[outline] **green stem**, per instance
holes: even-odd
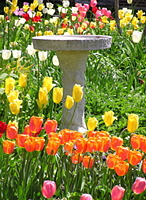
[[[72,122],[77,106],[77,103],[75,103],[75,105],[73,113],[70,121],[68,127],[69,128]]]

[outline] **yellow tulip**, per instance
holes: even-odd
[[[73,107],[74,103],[74,101],[73,97],[72,97],[68,95],[67,95],[65,103],[65,107],[68,109],[71,109]]]
[[[27,74],[25,74],[21,73],[19,79],[19,86],[22,87],[26,87],[27,85]]]
[[[9,94],[11,90],[13,90],[15,83],[15,79],[14,79],[11,77],[7,78],[6,77],[5,84],[5,93],[8,94]]]
[[[43,88],[40,88],[39,92],[39,96],[38,99],[41,105],[42,104],[47,104],[48,102],[48,92],[46,88],[45,87],[41,87]]]
[[[81,101],[83,97],[83,87],[79,86],[81,85],[75,84],[73,88],[73,92],[72,95],[74,99],[75,103],[76,101],[77,103]]]
[[[53,32],[51,31],[46,31],[45,30],[44,35],[53,35]]]
[[[44,77],[43,83],[43,87],[46,87],[47,91],[50,92],[54,85],[53,83],[52,85],[52,77]]]
[[[45,6],[43,5],[45,4],[39,4],[38,6],[38,10],[41,11],[42,11]]]
[[[107,111],[109,112],[105,112],[105,113],[102,117],[104,121],[104,122],[106,125],[107,126],[111,126],[113,124],[114,120],[118,119],[115,117],[114,116],[114,112],[112,111]]]
[[[7,95],[8,100],[10,103],[13,102],[13,101],[18,99],[19,94],[18,90],[11,90],[8,96]]]
[[[137,129],[139,124],[139,119],[138,115],[134,114],[130,114],[129,116],[128,114],[128,120],[127,129],[130,133],[134,133]]]
[[[9,104],[11,112],[13,113],[11,114],[15,114],[15,115],[19,113],[20,111],[21,106],[22,102],[22,101],[17,99],[17,100],[14,101]]]
[[[7,15],[9,12],[9,7],[4,7],[4,11]]]
[[[53,102],[57,104],[61,102],[63,95],[63,88],[55,87],[53,90]]]
[[[87,122],[87,124],[88,130],[93,131],[94,131],[97,126],[98,122],[98,120],[94,117],[91,118],[90,116]]]

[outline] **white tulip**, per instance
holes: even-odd
[[[58,66],[59,66],[59,61],[57,56],[55,54],[52,59],[53,65]]]
[[[11,55],[11,51],[9,50],[2,50],[2,56],[3,60],[8,60],[9,59]]]
[[[27,50],[28,54],[33,56],[34,55],[36,51],[33,46],[33,44],[27,46]]]
[[[42,4],[43,2],[43,0],[38,0],[38,4]]]
[[[70,3],[68,0],[63,0],[63,7],[65,8],[69,7]]]
[[[62,13],[65,13],[63,14],[67,13],[67,9],[66,8],[62,8]]]
[[[62,11],[62,7],[58,7],[58,12],[61,13]]]
[[[52,9],[54,6],[54,4],[53,4],[49,2],[50,3],[46,3],[47,8]]]
[[[132,35],[132,39],[134,43],[139,43],[142,37],[143,32],[137,31],[133,31]]]
[[[55,10],[56,9],[48,9],[48,12],[47,13],[52,16],[53,14],[54,16]]]
[[[43,8],[43,12],[42,10],[43,14],[47,14],[48,12],[48,8]]]
[[[40,51],[39,50],[38,55],[40,61],[45,61],[47,58],[47,51]]]
[[[77,7],[73,7],[71,8],[72,12],[73,13],[77,13],[78,12],[78,8]]]
[[[14,50],[12,51],[13,57],[13,58],[17,58],[17,59],[21,57],[21,50]]]

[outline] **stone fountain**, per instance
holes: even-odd
[[[64,103],[67,95],[73,96],[72,95],[72,91],[74,84],[78,84],[84,87],[85,83],[84,78],[84,74],[86,67],[86,61],[90,50],[93,50],[106,49],[111,47],[112,40],[112,36],[96,35],[52,35],[50,36],[37,36],[32,38],[33,40],[33,44],[35,49],[39,50],[56,51],[57,56],[59,60],[60,67],[63,72],[62,80],[62,84],[64,89],[63,100],[63,105],[62,124],[61,129],[66,128],[67,128],[81,132],[85,132],[87,130],[84,117],[85,100],[84,98],[78,103],[71,125],[68,127],[70,121],[72,117],[74,111],[74,107],[67,111],[67,109],[65,108]],[[67,112],[69,113],[66,115]]]

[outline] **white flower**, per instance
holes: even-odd
[[[54,6],[55,5],[49,2],[47,3],[46,4],[47,8],[52,9]]]
[[[77,7],[73,7],[71,8],[72,12],[73,13],[77,13],[78,12],[78,8]]]
[[[13,57],[14,58],[20,58],[21,56],[21,50],[14,50],[12,51]]]
[[[55,54],[52,59],[53,65],[58,66],[59,66],[59,61],[57,56]]]
[[[15,26],[20,26],[20,25],[25,23],[26,21],[26,19],[22,18],[19,20],[15,20]]]
[[[68,0],[63,0],[63,7],[65,8],[69,7],[70,3]]]
[[[54,16],[55,10],[56,9],[48,9],[48,12],[47,13],[52,16],[53,14]]]
[[[27,50],[28,54],[33,56],[34,55],[36,51],[33,46],[33,44],[27,46]]]
[[[139,43],[142,37],[143,32],[137,31],[133,31],[132,35],[132,39],[134,43]]]
[[[58,7],[58,12],[61,13],[62,11],[62,7]]]
[[[133,0],[127,0],[128,5],[129,4],[132,4]]]
[[[42,4],[43,2],[43,0],[38,0],[38,4]]]
[[[42,10],[43,14],[47,14],[48,12],[48,8],[43,8],[43,12]]]
[[[47,58],[47,51],[40,51],[39,50],[38,55],[40,61],[45,61]]]
[[[63,14],[67,13],[67,9],[66,8],[62,8],[62,13],[65,13]]]
[[[8,60],[9,59],[11,55],[11,51],[9,50],[2,50],[2,57],[4,60]]]

